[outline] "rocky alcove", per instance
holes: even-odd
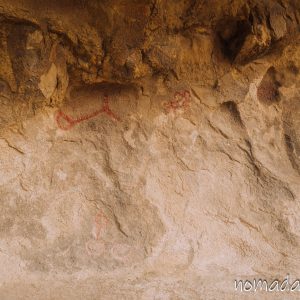
[[[300,2],[296,0],[235,0],[231,1],[181,0],[174,1],[160,0],[58,0],[0,0],[0,299],[253,299],[254,293],[235,291],[235,280],[283,279],[289,274],[294,280],[299,278],[300,220],[300,42],[299,38]],[[261,291],[257,299],[274,299],[274,294]],[[298,299],[297,293],[288,292],[287,297]]]

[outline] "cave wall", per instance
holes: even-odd
[[[194,1],[190,0],[156,1],[78,1],[0,0],[0,283],[0,299],[236,299],[249,299],[234,292],[234,279],[254,277],[274,278],[291,274],[299,278],[300,206],[300,84],[299,1]],[[274,299],[272,295],[265,295],[266,299]]]

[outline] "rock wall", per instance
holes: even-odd
[[[254,277],[274,279],[289,274],[299,278],[300,208],[300,42],[299,37],[300,1],[218,1],[117,0],[105,1],[65,0],[56,1],[24,0],[0,1],[0,295],[1,299],[251,299],[251,294],[239,294],[234,291],[234,279]],[[264,299],[274,299],[274,295],[263,295]]]

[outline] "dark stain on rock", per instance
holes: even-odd
[[[270,67],[272,68],[269,68],[262,80],[257,90],[257,96],[259,101],[265,105],[269,106],[270,105],[274,103],[276,103],[280,101],[280,97],[278,89],[281,85],[277,80],[276,77],[276,71],[274,67]]]
[[[242,47],[246,37],[250,34],[251,30],[251,23],[246,20],[241,20],[233,18],[221,20],[217,26],[217,35],[219,39],[221,45],[221,49],[225,57],[232,62],[233,62]]]

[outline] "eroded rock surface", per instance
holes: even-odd
[[[0,0],[0,267],[0,299],[252,299],[250,294],[237,294],[234,290],[234,279],[249,278],[283,278],[288,274],[299,279],[300,241],[300,50],[299,35],[300,5],[298,1],[146,1],[68,1]],[[266,299],[274,299],[274,295],[261,294]]]

